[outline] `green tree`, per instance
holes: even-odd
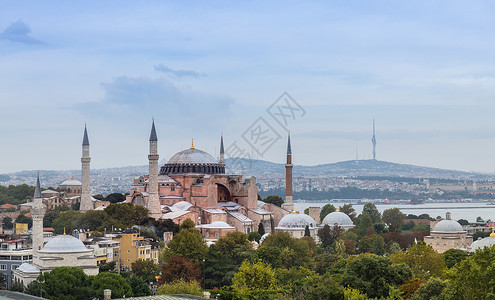
[[[443,254],[445,265],[448,269],[452,268],[453,267],[468,257],[469,255],[467,252],[459,249],[453,249],[446,250]]]
[[[252,260],[256,255],[256,251],[252,249],[252,245],[249,241],[246,234],[239,232],[232,232],[221,238],[213,245],[209,247],[205,262],[205,272],[206,286],[211,287],[220,287],[226,285],[230,285],[233,277],[244,260]]]
[[[195,225],[194,221],[189,218],[186,219],[181,223],[180,228],[181,230],[186,229],[191,229],[195,228],[196,224]]]
[[[362,254],[349,260],[343,276],[342,285],[357,289],[367,294],[368,297],[387,297],[390,291],[390,287],[396,287],[404,283],[412,277],[412,271],[406,264],[393,264],[389,258],[372,254]]]
[[[148,209],[141,205],[134,205],[131,203],[122,203],[118,204],[111,204],[103,210],[108,214],[108,216],[117,222],[123,224],[123,227],[130,227],[134,225],[143,225],[147,223],[148,219]]]
[[[408,265],[416,276],[423,280],[427,280],[431,277],[441,277],[444,270],[444,261],[442,255],[437,252],[430,246],[423,242],[417,242],[406,251],[400,251],[389,256],[394,263],[404,263]]]
[[[405,217],[405,215],[397,208],[390,208],[392,209],[388,209],[383,212],[383,221],[384,221],[386,225],[388,225],[390,231],[394,232],[398,232],[400,229],[401,224],[402,224]]]
[[[2,221],[2,225],[4,229],[12,229],[13,227],[13,222],[12,218],[11,218],[7,216],[5,217],[4,217]]]
[[[263,202],[268,203],[274,204],[275,205],[281,207],[281,206],[284,202],[284,200],[279,196],[272,195],[267,197],[263,200]]]
[[[153,260],[149,260],[137,259],[136,261],[131,264],[131,271],[132,275],[136,276],[141,278],[147,282],[155,282],[156,280],[156,276],[158,275],[159,271],[159,265],[155,264]]]
[[[258,232],[254,231],[251,231],[248,236],[248,240],[250,241],[254,241],[259,242],[260,238],[261,240],[261,236]]]
[[[446,273],[447,281],[447,285],[444,292],[446,299],[495,299],[495,285],[491,283],[495,277],[495,270],[494,266],[495,256],[495,247],[486,247],[483,249],[479,249],[471,256],[465,259],[450,269]]]
[[[75,225],[78,220],[81,216],[83,214],[79,211],[69,210],[68,211],[60,212],[59,216],[53,220],[52,225],[56,234],[61,234],[65,231],[66,232],[72,232],[76,227]]]
[[[101,230],[102,225],[109,217],[104,211],[90,210],[80,215],[73,223],[74,227],[77,229],[84,229],[95,230],[99,229]]]
[[[297,267],[304,267],[312,269],[314,263],[312,259],[311,251],[307,242],[294,238],[288,232],[278,232],[268,236],[258,250],[265,249],[269,249],[269,257],[265,256],[268,253],[263,251],[258,251],[258,256],[266,262],[270,263],[273,267],[277,267],[281,266],[286,268]]]
[[[247,261],[244,262],[239,269],[239,271],[234,275],[232,288],[238,293],[246,295],[254,293],[259,293],[268,290],[274,290],[278,288],[276,281],[275,274],[273,270],[270,265],[258,260],[257,262],[251,263]]]
[[[323,227],[318,230],[318,236],[323,247],[326,249],[333,243],[331,234],[330,230],[330,226],[327,224],[326,223]]]
[[[129,297],[133,297],[132,289],[128,282],[121,276],[115,273],[103,272],[105,273],[100,273],[92,278],[91,283],[91,289],[95,295],[98,299],[103,299],[104,295],[103,291],[106,289],[110,289],[112,292],[112,297],[118,298]]]
[[[164,284],[158,287],[157,291],[157,295],[164,295],[181,294],[197,296],[203,296],[203,293],[200,284],[196,282],[187,282],[180,280],[178,281]]]
[[[359,253],[372,253],[378,255],[384,255],[385,251],[385,245],[384,241],[382,237],[378,235],[373,235],[369,236],[363,236],[358,244]]]
[[[76,299],[90,299],[93,293],[90,287],[91,280],[83,271],[81,268],[73,267],[57,267],[50,271],[42,274],[38,276],[38,282],[42,282],[43,296],[52,299],[65,299],[69,300]],[[110,273],[101,273],[105,275]]]
[[[315,276],[309,277],[305,284],[301,289],[301,290],[298,296],[295,292],[296,299],[315,300],[339,300],[344,299],[344,289],[333,277],[326,275],[324,276]]]
[[[373,223],[371,218],[370,215],[366,214],[361,214],[358,218],[358,224],[356,227],[356,229],[359,234],[359,236],[364,236],[370,228],[373,228]]]
[[[333,212],[337,210],[336,209],[332,204],[326,204],[321,208],[320,215],[320,220],[323,221],[323,220],[328,214]]]
[[[307,224],[305,227],[305,231],[304,236],[310,237],[311,236],[310,233],[309,227]]]
[[[418,289],[410,298],[410,300],[444,300],[445,298],[443,294],[446,285],[441,279],[435,278],[430,278],[427,282]]]
[[[376,207],[373,203],[367,203],[363,208],[362,214],[368,214],[370,217],[373,224],[377,223],[381,223],[382,216]]]
[[[355,222],[356,218],[356,212],[352,205],[353,204],[345,204],[339,208],[339,211],[343,213],[344,213],[350,217],[353,222]]]
[[[131,288],[134,297],[138,297],[147,296],[153,295],[149,285],[146,281],[139,277],[135,276],[130,276],[127,280]]]
[[[112,261],[112,262],[101,264],[99,266],[99,272],[115,272],[116,265],[116,261]]]
[[[198,229],[182,229],[178,234],[174,235],[173,239],[168,243],[167,247],[162,250],[160,254],[160,262],[166,262],[171,255],[177,255],[186,257],[193,262],[199,262],[203,260],[208,250],[205,242]]]
[[[413,231],[417,232],[420,231],[429,233],[430,231],[430,226],[427,224],[423,223],[419,223],[414,226]]]
[[[115,203],[122,202],[126,200],[126,196],[124,194],[120,193],[111,193],[105,197],[105,200],[110,202],[111,203]]]
[[[265,233],[265,231],[264,226],[262,222],[260,222],[258,226],[258,232],[262,237]]]
[[[58,206],[53,209],[47,211],[44,216],[43,225],[45,227],[50,227],[54,226],[52,224],[53,220],[57,218],[63,210],[64,211],[68,211],[70,209],[68,206],[62,205],[60,206]]]

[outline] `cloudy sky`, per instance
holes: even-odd
[[[278,162],[284,162],[287,130],[291,131],[295,164],[311,165],[354,159],[368,159],[371,155],[371,123],[375,117],[377,132],[377,159],[395,162],[471,171],[495,172],[495,3],[490,1],[357,1],[244,1],[38,1],[0,1],[0,173],[24,170],[79,168],[83,129],[86,122],[91,144],[92,168],[146,164],[149,133],[152,117],[156,123],[162,160],[189,146],[193,137],[196,147],[218,157],[220,133],[224,134],[226,146],[257,158]],[[286,91],[291,97],[279,98]]]

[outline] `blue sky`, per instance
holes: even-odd
[[[253,152],[241,136],[257,118],[263,117],[282,138],[278,140],[258,158],[279,162],[284,162],[286,129],[291,129],[295,164],[319,164],[355,159],[357,150],[360,158],[369,158],[371,154],[371,122],[376,118],[377,134],[377,158],[382,160],[469,171],[495,172],[495,38],[495,4],[490,1],[330,1],[248,1],[241,3],[229,1],[0,1],[0,134],[3,144],[0,148],[0,173],[29,169],[73,169],[80,167],[80,146],[85,121],[89,128],[93,168],[143,164],[147,162],[147,144],[152,116],[156,120],[160,156],[165,159],[188,146],[194,137],[196,147],[217,156],[220,132],[224,133],[226,144],[235,142],[248,152]],[[306,112],[284,128],[268,115],[267,108],[286,90]]]

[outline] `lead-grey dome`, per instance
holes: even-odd
[[[493,236],[488,236],[490,237],[483,238],[473,242],[468,248],[469,252],[474,252],[478,249],[482,249],[485,247],[493,247],[491,246],[495,245],[495,237]]]
[[[457,221],[449,219],[445,219],[440,221],[436,224],[431,232],[434,233],[463,233],[465,232],[462,227]]]
[[[337,225],[344,228],[349,228],[354,227],[354,224],[348,215],[344,213],[335,211],[329,214],[323,219],[322,223],[323,227],[324,225],[328,225],[331,227]]]
[[[163,165],[160,170],[160,174],[164,175],[182,173],[190,173],[213,174],[225,173],[225,169],[223,165],[217,162],[215,158],[206,152],[191,147],[190,149],[184,150],[177,153],[171,157],[167,164]]]
[[[43,248],[38,252],[43,253],[71,253],[90,252],[94,250],[88,249],[83,243],[82,241],[72,236],[68,235],[58,235],[49,240]]]
[[[189,149],[181,151],[177,153],[171,157],[167,164],[214,164],[218,163],[213,156],[203,151],[193,148],[195,149]]]
[[[279,221],[277,228],[282,228],[286,229],[295,228],[299,228],[304,229],[307,225],[310,229],[316,227],[316,223],[314,219],[308,215],[304,214],[289,214],[285,216]]]

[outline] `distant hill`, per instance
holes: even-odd
[[[294,178],[301,177],[313,177],[318,176],[339,177],[343,176],[348,177],[396,177],[419,178],[438,178],[448,180],[493,179],[495,176],[483,174],[418,166],[373,160],[353,160],[312,166],[295,165],[293,169]],[[91,184],[92,192],[106,195],[113,192],[128,192],[132,184],[133,178],[148,173],[148,165],[132,166],[98,169],[91,169]],[[254,160],[238,158],[226,158],[227,172],[233,174],[240,174],[259,177],[258,181],[271,176],[279,177],[285,175],[285,164],[252,159]],[[56,187],[65,180],[74,175],[76,179],[80,179],[81,169],[77,170],[45,170],[40,171],[43,187]],[[36,171],[22,171],[18,172],[0,175],[4,181],[0,181],[1,185],[18,185],[23,184],[34,185],[36,180]],[[160,161],[161,166],[167,161]],[[244,168],[238,168],[241,164]]]
[[[456,179],[489,178],[494,177],[485,174],[435,168],[426,167],[375,160],[352,160],[333,163],[312,166],[294,165],[293,172],[294,175],[312,176],[329,176],[333,177],[344,176],[369,176],[392,177],[411,177]],[[260,160],[253,160],[237,158],[231,159],[230,157],[226,162],[228,169],[233,172],[239,172],[243,171],[242,173],[255,175],[262,174],[285,174],[285,164],[271,162]],[[236,167],[236,166],[243,165],[245,169]]]

